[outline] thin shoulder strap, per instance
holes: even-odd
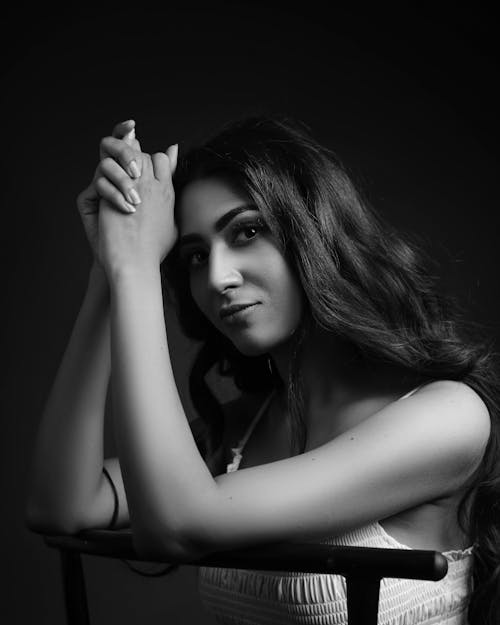
[[[398,401],[405,399],[411,396],[412,395],[425,385],[427,383],[423,383],[408,392],[397,400]]]
[[[271,401],[275,393],[274,389],[267,398],[266,398],[255,416],[252,420],[244,435],[241,439],[238,445],[238,449],[243,450],[251,435],[255,427],[262,416],[265,412]]]
[[[265,400],[252,420],[244,435],[240,440],[237,446],[231,449],[233,456],[233,461],[227,465],[227,472],[232,472],[237,470],[242,458],[242,452],[259,420],[265,412],[275,394],[275,388]]]

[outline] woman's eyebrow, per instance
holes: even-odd
[[[233,219],[239,214],[246,211],[258,211],[259,209],[253,204],[245,204],[236,207],[230,210],[219,218],[215,223],[214,228],[217,233],[224,229],[232,219]],[[202,237],[195,233],[185,235],[179,239],[179,248],[189,243],[201,241]]]

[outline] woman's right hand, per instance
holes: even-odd
[[[128,143],[132,149],[141,151],[141,147],[135,136],[135,123],[132,119],[116,125],[113,130],[112,136],[102,140],[100,148],[100,161],[90,185],[77,196],[77,206],[84,228],[86,235],[93,253],[94,263],[100,265],[98,257],[98,218],[100,201],[107,201],[114,209],[127,213],[131,213],[134,206],[127,196],[132,188],[134,179],[139,177],[141,172],[141,163],[135,162],[135,168],[128,154],[122,150],[115,152],[112,138],[122,139]],[[109,182],[109,178],[117,180],[117,184],[113,185]],[[103,199],[103,190],[109,199]]]

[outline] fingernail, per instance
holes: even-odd
[[[132,145],[132,144],[135,139],[135,130],[132,128],[129,132],[124,135],[123,140],[130,145]]]
[[[139,195],[136,190],[133,188],[128,191],[127,195],[128,201],[135,205],[142,203]]]
[[[136,212],[136,208],[132,205],[127,202],[125,202],[125,205],[129,213],[134,213]]]
[[[139,178],[141,174],[138,166],[136,161],[132,160],[129,164],[129,167],[128,167],[130,175],[134,178]]]
[[[178,153],[178,144],[174,144],[169,147],[167,151],[169,154],[169,158],[172,166],[175,167],[177,163]]]

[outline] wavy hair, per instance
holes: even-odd
[[[294,349],[288,380],[284,381],[269,368],[267,356],[244,356],[204,317],[191,296],[189,277],[175,246],[162,265],[163,285],[176,309],[181,326],[186,335],[202,343],[189,376],[190,396],[204,426],[195,436],[199,450],[214,472],[222,471],[223,414],[221,406],[206,381],[206,375],[214,366],[220,375],[230,377],[239,390],[250,393],[264,392],[286,383],[291,432],[292,453],[303,453],[308,435],[303,419],[303,390],[298,368],[305,338],[314,327],[352,345],[360,359],[393,365],[421,380],[450,379],[463,382],[475,390],[485,402],[491,416],[491,432],[482,463],[468,481],[458,509],[458,524],[474,544],[471,591],[468,613],[470,625],[495,625],[500,621],[500,398],[497,368],[492,346],[477,336],[476,327],[465,322],[457,303],[439,290],[432,263],[416,243],[396,232],[377,215],[354,184],[335,153],[316,142],[305,125],[284,116],[252,116],[226,125],[203,144],[192,148],[180,160],[173,180],[177,198],[190,181],[210,176],[221,177],[234,183],[255,203],[303,290],[305,305],[302,319],[294,338]]]

